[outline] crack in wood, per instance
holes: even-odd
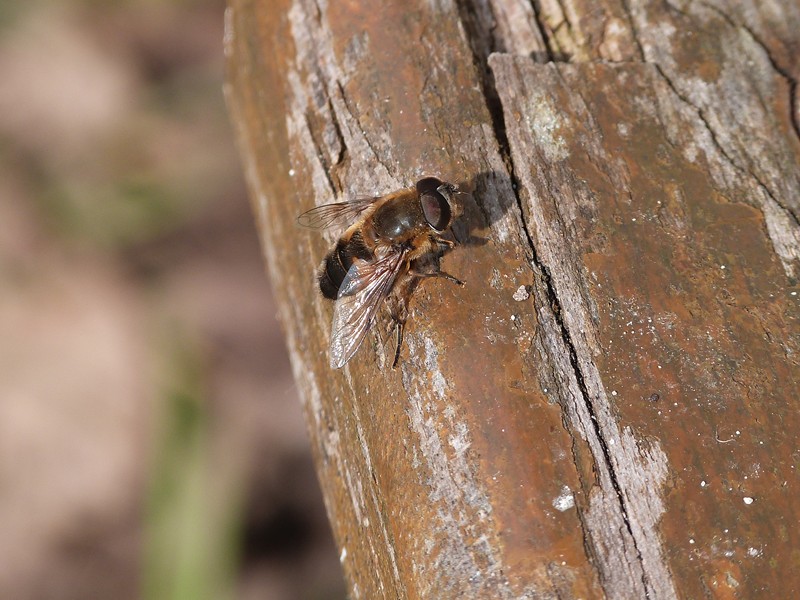
[[[556,51],[554,47],[554,41],[544,20],[542,14],[540,3],[535,0],[530,0],[530,2],[534,16],[535,21],[538,27],[540,34],[544,40],[547,62],[553,62],[557,60],[558,53]]]
[[[548,302],[563,344],[569,355],[569,361],[578,385],[583,402],[589,414],[594,434],[600,445],[602,457],[595,457],[602,460],[607,471],[618,503],[622,520],[635,549],[640,566],[639,570],[645,597],[650,598],[650,585],[641,552],[627,513],[626,503],[610,455],[610,450],[599,425],[577,356],[577,351],[568,329],[561,316],[562,310],[549,270],[539,257],[524,217],[519,224],[529,247],[528,252],[535,272],[538,272],[543,283]],[[480,78],[501,155],[513,182],[515,202],[521,215],[526,213],[518,191],[521,184],[515,172],[504,117],[492,71],[488,67],[488,57],[476,55],[482,46],[470,43],[474,58],[479,67]],[[464,22],[464,26],[471,38],[484,39],[486,33],[473,29],[478,24],[470,20]],[[584,539],[589,534],[584,522]],[[552,56],[551,48],[548,55]]]
[[[591,400],[577,356],[576,348],[568,329],[562,318],[562,310],[549,269],[539,257],[525,218],[520,223],[521,229],[529,247],[528,251],[535,272],[539,273],[543,283],[549,306],[564,346],[568,350],[570,364],[577,382],[583,402],[589,414],[595,436],[601,448],[602,458],[618,501],[621,516],[637,554],[645,597],[650,598],[650,587],[641,551],[631,525],[622,491],[611,459],[608,445],[600,428],[595,410]],[[513,183],[512,187],[517,207],[522,216],[526,213],[518,191],[522,184],[516,174],[506,131],[505,121],[493,75],[489,74],[481,77],[487,99],[498,98],[498,103],[487,102],[500,152],[506,165]],[[589,535],[585,529],[584,536]]]
[[[528,245],[528,252],[534,271],[538,274],[543,284],[549,306],[564,347],[568,352],[570,364],[577,382],[582,400],[589,415],[594,434],[601,448],[601,456],[596,456],[595,460],[602,460],[617,499],[618,506],[623,523],[633,544],[640,567],[638,571],[642,580],[642,590],[646,598],[650,598],[650,585],[642,554],[628,516],[625,500],[610,455],[610,451],[597,419],[577,356],[577,351],[568,329],[562,318],[562,308],[549,270],[539,257],[533,239],[524,217],[519,224]],[[503,112],[492,71],[488,67],[488,57],[476,55],[481,46],[470,43],[474,58],[479,67],[480,79],[491,118],[500,153],[512,180],[515,202],[521,216],[526,213],[518,191],[522,185],[516,174],[508,140]],[[463,24],[470,36],[480,39],[486,34],[473,29],[477,24],[471,20]],[[589,532],[582,517],[584,528],[584,540],[586,540]],[[569,433],[574,436],[575,432],[568,428]]]
[[[729,25],[746,33],[750,36],[753,42],[761,48],[774,70],[786,81],[789,88],[789,118],[794,131],[795,136],[800,140],[800,107],[798,107],[798,81],[794,78],[786,67],[782,67],[774,56],[768,45],[762,41],[753,29],[745,23],[738,22],[729,15],[716,6],[708,2],[701,0],[697,0],[697,4],[705,7],[718,15],[726,21]]]
[[[793,276],[796,270],[794,263],[800,260],[800,213],[781,198],[781,194],[772,188],[755,169],[741,163],[752,156],[748,154],[740,161],[732,155],[720,138],[720,133],[711,121],[706,109],[695,102],[687,94],[680,91],[677,84],[668,74],[662,62],[645,52],[641,32],[638,27],[630,5],[630,0],[621,0],[628,16],[634,40],[640,51],[643,62],[654,65],[658,73],[669,88],[683,103],[693,111],[706,130],[714,147],[738,176],[744,179],[752,179],[765,196],[765,200],[758,204],[767,220],[770,237],[788,275]],[[790,124],[795,135],[800,137],[800,127],[798,123],[797,97],[798,93],[797,83],[786,69],[781,68],[764,43],[760,41],[753,30],[745,25],[739,23],[717,7],[702,0],[687,3],[702,7],[716,15],[734,30],[745,32],[754,44],[760,48],[775,72],[785,80],[789,88],[789,100]],[[698,19],[684,8],[671,3],[667,3],[668,9],[693,22]],[[786,235],[782,228],[775,225],[776,216],[782,220],[788,220],[794,230],[794,235]],[[776,211],[782,216],[777,216]]]
[[[546,295],[553,306],[552,315],[556,322],[556,329],[562,337],[561,345],[569,356],[569,367],[576,379],[577,389],[573,401],[579,401],[587,416],[578,422],[576,430],[594,440],[593,454],[600,472],[606,472],[608,489],[613,496],[621,518],[619,526],[630,534],[621,538],[631,540],[630,559],[639,565],[638,573],[642,588],[638,595],[656,598],[671,598],[675,596],[674,584],[664,562],[656,526],[663,507],[659,499],[652,506],[636,505],[637,499],[647,487],[642,485],[641,476],[633,471],[624,471],[622,479],[617,469],[631,462],[642,461],[639,466],[652,479],[664,478],[666,458],[658,447],[644,452],[628,430],[616,432],[616,422],[611,414],[607,401],[603,400],[603,383],[591,357],[586,354],[586,341],[582,342],[580,350],[573,336],[573,331],[583,331],[584,316],[574,314],[569,324],[562,309],[564,301],[559,293],[559,285],[565,285],[568,302],[574,312],[582,297],[578,280],[570,282],[572,275],[561,273],[558,285],[553,274],[547,269],[559,247],[551,245],[554,237],[560,239],[558,224],[541,222],[541,214],[537,225],[546,229],[536,234],[551,240],[548,259],[537,252],[537,261],[543,272],[549,278]],[[542,105],[543,98],[529,106],[524,101],[515,101],[538,87],[533,77],[531,87],[524,85],[521,92],[518,87],[523,77],[512,65],[525,65],[526,73],[533,76],[535,64],[495,54],[492,66],[496,78],[502,76],[504,89],[517,91],[502,95],[504,115],[513,114],[525,124],[529,118],[541,119],[540,126],[550,127],[547,107]],[[549,178],[532,175],[525,177],[519,189],[528,190],[529,195],[539,185],[547,185]],[[532,142],[518,138],[516,143],[521,153],[523,146],[527,151],[513,158],[516,166],[516,159],[525,156],[536,161],[529,153],[535,147],[528,145]],[[551,65],[549,79],[546,70],[539,66],[549,89],[554,85],[553,76],[560,76],[558,65]],[[609,562],[606,558],[604,575],[612,575],[619,559]],[[540,129],[531,129],[545,134],[540,152],[546,152],[548,145],[559,140],[547,141],[548,132]],[[607,532],[605,537],[593,541],[601,548],[610,548]],[[595,517],[593,534],[602,535]],[[525,202],[520,199],[525,214],[531,219],[530,210],[525,210]],[[597,136],[601,134],[589,125],[592,135]],[[588,71],[598,78],[595,68],[591,66]],[[612,451],[611,444],[623,442]],[[559,155],[557,163],[569,157]],[[521,126],[524,131],[536,125]],[[601,147],[596,147],[593,151],[602,153]],[[571,89],[565,94],[572,95],[576,91]],[[574,84],[575,72],[570,79]],[[593,513],[603,513],[602,508]],[[577,118],[587,119],[586,115]],[[591,387],[587,378],[591,378]]]
[[[341,102],[341,106],[346,110],[348,115],[355,125],[362,138],[363,141],[371,153],[376,162],[383,168],[388,176],[394,179],[391,168],[383,161],[381,156],[370,140],[359,119],[349,101],[341,81],[337,79],[335,82],[338,93],[338,98]]]
[[[717,137],[713,128],[704,114],[703,110],[680,92],[661,67],[656,63],[647,63],[653,65],[661,78],[676,97],[692,110],[702,124],[715,148],[739,177],[744,180],[751,179],[763,194],[764,200],[756,205],[763,211],[769,235],[776,252],[781,259],[787,275],[793,276],[795,272],[794,262],[800,261],[800,217],[780,200],[755,172],[738,165],[734,158],[729,155]],[[775,226],[778,221],[786,221],[791,225],[794,236],[786,235],[785,228]]]

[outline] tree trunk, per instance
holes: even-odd
[[[800,482],[798,478],[800,315],[800,111],[798,97],[800,6],[743,0],[695,2],[500,0],[356,3],[303,0],[231,0],[227,17],[228,100],[239,139],[258,225],[306,415],[319,477],[352,598],[773,598],[800,594]],[[393,348],[371,335],[343,371],[330,370],[327,354],[333,306],[316,292],[315,269],[335,239],[296,228],[295,217],[311,207],[349,197],[390,192],[433,174],[472,191],[454,233],[459,245],[443,259],[444,269],[467,282],[463,289],[441,279],[424,281],[416,290],[398,370],[389,369]]]

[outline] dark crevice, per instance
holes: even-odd
[[[506,52],[506,48],[497,46],[498,39],[494,34],[497,27],[496,20],[490,3],[477,0],[460,0],[456,4],[460,20],[467,34],[467,40],[470,45],[474,62],[479,57],[483,58],[482,65],[479,61],[475,63],[479,68],[488,70],[485,60],[493,52]]]
[[[476,10],[471,0],[459,0],[456,4],[462,24],[464,28],[472,55],[473,63],[478,73],[482,92],[486,102],[492,122],[492,126],[499,143],[501,157],[508,171],[513,175],[513,170],[511,166],[508,141],[502,114],[502,108],[493,74],[488,65],[488,58],[491,53],[497,51],[503,52],[505,48],[497,48],[491,35],[487,36],[491,42],[486,42],[487,32],[481,30],[481,23],[471,16],[476,14]],[[481,39],[485,43],[480,43]],[[514,180],[514,185],[518,184]]]
[[[341,81],[337,80],[335,82],[336,88],[345,108],[357,127],[363,137],[364,141],[376,160],[386,171],[389,175],[393,176],[392,170],[388,166],[383,160],[381,156],[373,146],[361,124],[360,119],[350,105]],[[341,130],[338,124],[338,117],[337,119],[337,131],[341,136]]]
[[[541,273],[548,302],[558,327],[562,341],[568,352],[572,369],[575,375],[577,384],[590,418],[595,436],[598,440],[614,491],[618,499],[624,524],[636,550],[637,556],[642,569],[642,581],[645,591],[645,597],[650,598],[647,574],[644,568],[643,559],[637,540],[630,523],[622,490],[615,471],[608,446],[603,435],[577,356],[577,351],[571,337],[567,326],[564,322],[561,308],[549,268],[539,259],[531,235],[523,218],[523,229],[532,251],[534,263]],[[523,203],[516,193],[519,210],[523,211]],[[516,177],[512,170],[512,180],[516,182]]]
[[[717,137],[713,127],[708,120],[703,110],[692,102],[690,98],[680,92],[658,62],[651,62],[653,66],[673,93],[685,104],[693,109],[709,134],[712,142],[714,146],[732,167],[741,175],[745,174],[745,170],[738,166],[737,162],[726,150]]]
[[[790,97],[788,102],[789,110],[789,118],[796,136],[800,141],[800,107],[798,107],[798,81],[792,76],[788,70],[782,67],[778,63],[769,50],[768,46],[762,43],[752,30],[744,24],[739,26],[750,35],[753,39],[764,51],[772,67],[788,84]]]
[[[338,165],[343,161],[347,149],[347,146],[343,137],[340,124],[337,116],[332,104],[329,93],[328,95],[327,104],[331,117],[331,121],[333,128],[333,130],[339,142],[339,150],[337,154],[333,159],[332,167]]]
[[[311,120],[307,111],[303,116],[303,117],[316,153],[317,159],[320,163],[327,182],[330,188],[332,194],[336,194],[337,188],[330,174],[330,166],[324,150],[322,141],[318,140]]]
[[[330,177],[335,180],[337,186],[336,190],[340,194],[344,189],[339,173],[343,163],[347,155],[348,149],[341,128],[338,117],[332,103],[329,91],[327,91],[327,105],[334,134],[337,139],[339,147],[335,157],[333,157],[330,171]]]
[[[324,30],[324,26],[322,23],[322,18],[323,10],[320,5],[318,0],[312,0],[311,3],[314,8],[314,14],[313,16],[320,30]]]
[[[570,39],[573,47],[577,47],[579,44],[576,43],[575,35],[574,37],[573,32],[573,27],[570,21],[568,16],[569,12],[565,8],[563,0],[555,0],[555,1],[559,8],[562,16],[563,16],[563,20],[557,27],[554,31],[554,33],[559,30],[563,27],[567,27],[567,32]]]
[[[532,235],[524,218],[527,211],[518,191],[522,185],[515,171],[501,103],[493,74],[486,63],[488,58],[477,54],[474,45],[469,45],[473,52],[473,60],[480,75],[480,81],[501,156],[510,176],[515,202],[519,211],[521,228],[527,242],[534,271],[540,273],[548,304],[557,324],[562,341],[569,354],[570,364],[574,373],[582,398],[590,417],[595,435],[600,445],[603,460],[619,503],[621,516],[636,551],[642,574],[642,581],[646,598],[650,598],[650,588],[641,552],[631,526],[621,487],[616,475],[610,455],[610,451],[602,433],[579,362],[576,348],[571,338],[569,330],[562,317],[562,310],[550,271],[540,258],[537,252]],[[475,25],[474,20],[461,18],[469,38],[478,38],[482,33],[473,29]],[[460,11],[469,9],[459,4]]]
[[[536,0],[531,0],[530,5],[539,31],[545,45],[545,50],[548,62],[553,62],[556,55],[552,38],[550,35],[549,29],[544,22],[541,16],[541,8]]]
[[[627,18],[633,40],[638,50],[642,62],[648,62],[648,61],[643,48],[632,11],[628,0],[622,0],[621,4]]]

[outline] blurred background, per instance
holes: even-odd
[[[345,597],[342,577],[307,447],[305,427],[275,313],[222,96],[223,0],[29,0],[0,2],[0,438],[0,598],[27,599],[159,598],[328,599]]]

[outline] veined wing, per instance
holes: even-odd
[[[381,304],[390,293],[398,276],[402,271],[405,261],[406,250],[394,251],[375,261],[369,262],[357,261],[352,265],[343,281],[335,304],[330,347],[330,363],[332,368],[341,368],[356,352],[374,321],[377,312]]]
[[[353,221],[365,210],[381,197],[363,197],[347,201],[328,204],[313,208],[301,214],[297,219],[298,224],[304,227],[312,229],[324,229],[336,225],[349,225]]]

